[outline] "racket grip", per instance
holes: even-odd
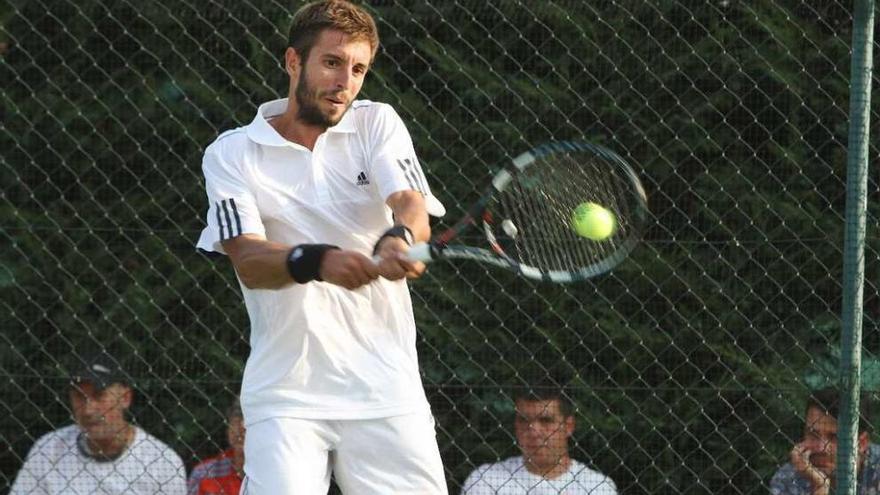
[[[411,246],[407,254],[408,259],[425,263],[433,261],[432,249],[430,244],[424,242],[420,242]],[[372,258],[372,262],[377,265],[382,261],[382,257],[379,255],[374,255]]]
[[[432,246],[428,243],[423,242],[419,242],[410,247],[408,254],[408,256],[411,260],[424,262],[425,263],[433,261],[434,258],[432,250]]]

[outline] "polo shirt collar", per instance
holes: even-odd
[[[246,128],[247,135],[250,139],[259,144],[269,146],[287,146],[294,144],[282,137],[268,122],[272,118],[282,114],[287,109],[288,103],[288,98],[282,98],[261,104],[253,120]],[[356,132],[353,114],[350,107],[343,116],[339,123],[332,127],[328,128],[326,132],[352,133]]]

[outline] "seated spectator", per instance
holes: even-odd
[[[99,353],[82,362],[83,367],[71,376],[69,399],[75,424],[51,432],[38,439],[28,454],[11,488],[11,495],[38,494],[71,494],[75,495],[110,494],[162,494],[181,495],[185,493],[185,470],[180,457],[165,444],[127,420],[126,413],[133,400],[133,392],[128,378],[120,369],[117,361],[105,353]]]
[[[515,413],[514,430],[521,456],[513,457],[497,463],[482,465],[470,474],[463,486],[463,495],[522,495],[526,494],[613,495],[617,493],[615,484],[611,479],[570,457],[568,442],[576,427],[572,404],[558,386],[537,386],[519,391],[515,394]]]
[[[840,406],[838,390],[828,388],[813,393],[806,402],[804,434],[800,442],[794,445],[790,453],[790,461],[776,472],[770,483],[771,493],[775,495],[828,495],[836,488],[836,461],[838,442],[837,435],[838,427],[837,420]],[[867,395],[860,397],[860,413],[857,442],[857,493],[861,495],[876,494],[880,488],[880,445],[870,443],[870,404]]]
[[[237,396],[226,412],[228,449],[217,456],[204,460],[195,467],[190,476],[187,487],[188,495],[238,495],[243,480],[244,450],[244,442],[245,430],[242,412],[240,405],[240,400]]]

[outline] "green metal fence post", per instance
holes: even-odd
[[[867,198],[867,174],[868,162],[874,7],[874,0],[856,0],[854,9],[850,98],[850,122],[848,144],[846,216],[844,254],[842,328],[841,390],[842,400],[838,434],[839,444],[837,467],[837,493],[855,495],[857,475],[857,447],[861,357],[862,303],[864,275],[864,253]]]

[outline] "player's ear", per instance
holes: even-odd
[[[133,391],[130,387],[126,386],[123,391],[121,399],[122,399],[122,404],[124,409],[129,409],[133,401]]]
[[[566,437],[571,437],[575,429],[576,424],[574,415],[570,415],[565,418],[565,425]]]
[[[299,55],[293,47],[288,47],[285,52],[285,70],[291,78],[296,74],[299,69],[300,65],[300,59]]]

